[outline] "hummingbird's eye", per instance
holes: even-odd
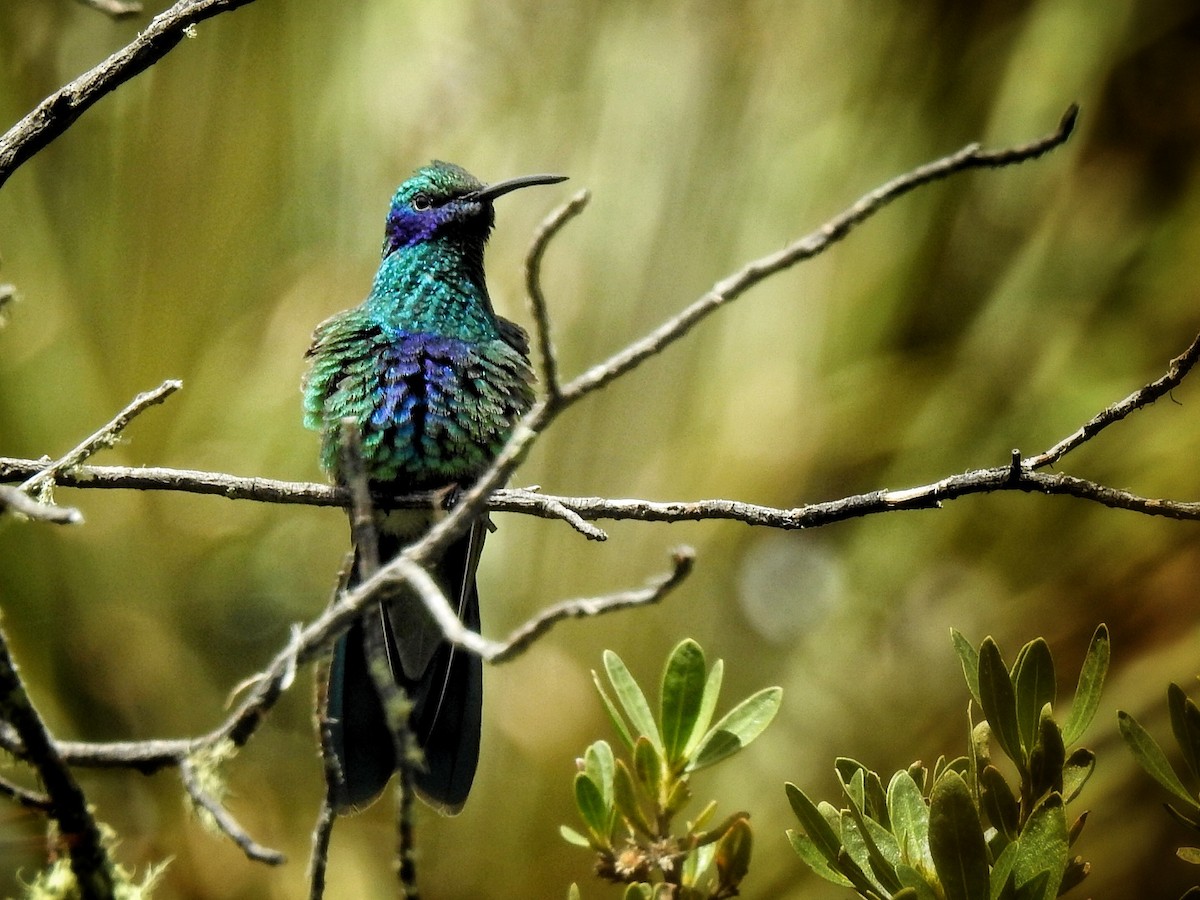
[[[415,211],[422,212],[431,209],[433,205],[432,201],[426,193],[420,192],[415,195],[411,201],[411,206]]]

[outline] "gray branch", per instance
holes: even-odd
[[[104,96],[150,67],[177,46],[198,22],[248,4],[254,0],[180,0],[169,9],[159,15],[129,44],[89,71],[49,96],[0,138],[0,187],[23,164],[65,131],[88,109]]]
[[[0,718],[19,740],[26,760],[34,767],[44,787],[49,813],[59,829],[62,847],[68,853],[71,868],[82,900],[106,900],[114,896],[114,869],[102,839],[99,827],[80,788],[58,746],[29,697],[10,653],[6,637],[0,631]],[[39,798],[31,794],[18,794],[11,792],[27,805]]]

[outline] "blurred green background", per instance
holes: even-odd
[[[1099,409],[1161,374],[1200,323],[1200,15],[1194,2],[1096,0],[851,2],[260,2],[205,23],[165,60],[97,105],[0,190],[0,276],[22,295],[0,335],[0,456],[61,455],[142,390],[179,377],[185,390],[133,423],[122,446],[96,459],[317,481],[317,440],[299,425],[301,359],[314,323],[366,294],[391,191],[415,167],[434,157],[458,162],[487,181],[540,170],[569,173],[572,182],[503,199],[488,259],[498,308],[525,323],[520,265],[533,226],[575,188],[591,188],[594,202],[551,249],[545,278],[565,372],[574,374],[669,316],[730,270],[805,233],[887,178],[977,139],[996,147],[1047,133],[1071,100],[1083,106],[1077,136],[1048,158],[1010,170],[966,174],[903,199],[820,258],[759,287],[675,347],[559,420],[514,481],[557,493],[669,499],[725,497],[783,506],[918,484],[1048,447]],[[503,515],[481,572],[486,633],[498,636],[548,602],[640,584],[684,541],[698,548],[696,574],[659,609],[563,625],[515,663],[489,670],[481,771],[467,810],[453,821],[420,814],[420,875],[428,898],[559,897],[578,879],[587,898],[617,895],[590,878],[590,858],[558,838],[558,823],[576,823],[569,792],[574,757],[595,737],[612,737],[587,674],[609,647],[652,681],[671,645],[688,634],[727,663],[727,698],[776,682],[786,689],[781,717],[750,751],[698,779],[698,792],[752,812],[757,846],[745,897],[846,897],[808,876],[782,835],[792,821],[782,781],[830,799],[839,753],[884,771],[964,750],[966,694],[947,632],[996,636],[1009,656],[1036,634],[1050,640],[1067,690],[1097,622],[1113,627],[1115,667],[1091,742],[1101,761],[1083,802],[1093,813],[1078,849],[1095,867],[1081,896],[1175,896],[1198,875],[1172,855],[1189,837],[1160,810],[1164,795],[1134,767],[1115,730],[1115,708],[1126,708],[1166,742],[1166,682],[1194,687],[1200,652],[1195,606],[1200,547],[1197,525],[1155,520],[1063,498],[999,494],[802,533],[775,533],[733,524],[607,524],[611,540],[592,545],[561,524]],[[0,607],[33,697],[61,737],[101,740],[196,735],[220,721],[228,693],[324,606],[347,540],[341,513],[190,496],[59,490],[58,500],[81,507],[88,524],[68,529],[0,519]],[[174,774],[83,773],[99,816],[120,832],[119,859],[138,868],[171,856],[162,898],[303,897],[309,834],[322,789],[306,672],[253,742],[228,768],[232,810],[256,837],[290,855],[279,870],[252,864],[188,815]],[[0,120],[12,124],[45,95],[126,44],[149,19],[114,22],[69,0],[0,2]],[[1067,459],[1062,469],[1155,496],[1200,496],[1198,384],[1188,383]],[[382,802],[335,831],[328,897],[391,897],[392,808]],[[0,894],[41,865],[38,817],[0,804]]]

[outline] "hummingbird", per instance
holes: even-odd
[[[344,483],[342,422],[348,418],[357,432],[363,470],[373,495],[439,491],[452,498],[486,470],[535,399],[528,336],[520,326],[496,314],[484,279],[484,248],[494,224],[493,200],[516,189],[562,182],[565,175],[529,175],[486,185],[457,165],[436,161],[417,170],[394,194],[385,223],[382,259],[368,296],[360,305],[332,316],[317,327],[306,355],[310,364],[303,383],[305,426],[321,434],[321,465],[336,482]],[[482,702],[481,659],[451,645],[412,592],[384,601],[357,620],[335,644],[322,697],[323,741],[331,806],[340,813],[366,807],[380,794],[397,768],[393,741],[368,665],[365,643],[370,628],[382,630],[391,676],[413,704],[408,723],[425,760],[412,774],[416,794],[445,815],[460,812],[472,785],[478,761]],[[475,575],[489,522],[483,515],[441,556],[431,573],[467,627],[477,631],[481,622]],[[426,531],[438,515],[435,510],[376,511],[377,557],[383,565]],[[349,584],[359,582],[363,548],[357,546]]]

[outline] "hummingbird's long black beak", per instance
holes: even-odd
[[[548,174],[535,174],[516,177],[488,185],[463,198],[480,202],[487,202],[511,191],[530,186],[554,184],[567,180],[567,176]]]

